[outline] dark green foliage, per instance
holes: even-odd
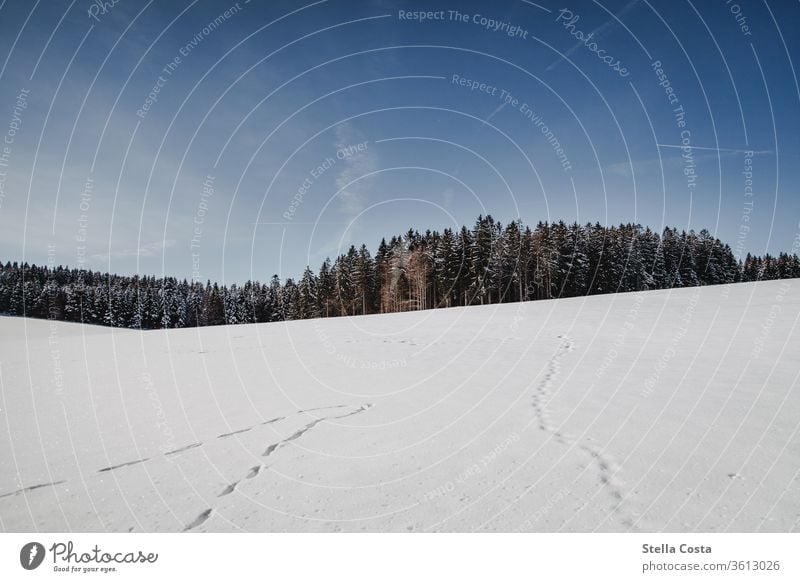
[[[52,268],[16,263],[0,264],[0,313],[139,329],[173,328],[277,321],[567,297],[596,294],[800,277],[800,261],[795,254],[748,256],[738,262],[731,249],[705,230],[685,232],[666,227],[660,235],[639,225],[628,224],[606,227],[596,224],[538,223],[532,231],[517,220],[504,227],[490,216],[479,217],[472,229],[418,232],[411,229],[404,235],[382,240],[373,259],[366,246],[351,247],[332,262],[326,259],[317,274],[307,267],[299,281],[287,280],[284,284],[274,275],[268,284],[249,281],[240,287],[145,276],[126,277],[61,267]]]

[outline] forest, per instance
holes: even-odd
[[[49,267],[8,262],[0,265],[0,313],[39,318],[141,329],[154,329],[264,322],[409,311],[460,306],[529,301],[600,294],[800,277],[800,261],[796,254],[752,256],[737,260],[731,248],[704,229],[698,233],[666,227],[660,234],[638,224],[611,226],[539,222],[533,230],[516,220],[504,226],[490,216],[480,216],[472,227],[420,233],[416,229],[380,242],[373,256],[365,245],[353,246],[332,261],[327,258],[315,273],[309,266],[298,280],[291,278],[281,281],[276,274],[267,282],[250,281],[230,285],[142,275],[127,276],[63,267]]]

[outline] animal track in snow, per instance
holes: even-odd
[[[620,468],[613,458],[597,447],[581,444],[580,449],[587,453],[592,459],[598,473],[598,480],[600,485],[610,497],[611,512],[620,518],[620,524],[629,530],[641,531],[636,525],[632,515],[626,513],[622,508],[626,496],[624,492],[624,483],[615,477]],[[576,513],[578,513],[592,501],[590,497]]]
[[[285,444],[299,438],[322,422],[329,420],[342,419],[365,411],[371,408],[372,404],[367,403],[347,413],[315,419],[285,439],[269,446],[263,456],[268,456]],[[65,480],[60,480],[49,483],[42,483],[26,487],[0,495],[0,499],[17,495],[43,488],[56,486],[68,482]],[[193,530],[206,522],[213,515],[214,507],[202,511],[191,523],[184,527],[183,531]],[[152,460],[147,457],[140,459],[121,463],[98,469],[98,473],[108,472],[143,463]],[[260,423],[254,426],[223,434],[216,437],[220,439],[249,431],[260,425],[266,425],[285,420],[287,416],[280,416]],[[182,453],[189,450],[203,446],[204,442],[195,442],[163,453],[164,458]],[[229,495],[236,490],[241,480],[226,485],[216,497],[223,497]],[[259,475],[265,465],[255,465],[248,470],[243,479],[253,479]],[[307,409],[298,411],[298,414],[320,410],[345,408],[349,405],[334,405]]]
[[[297,439],[320,423],[324,419],[318,419],[308,424],[303,428],[297,431],[283,441],[284,443],[292,441]]]
[[[265,457],[270,455],[280,446],[281,442],[277,443],[276,443],[269,445],[265,451],[262,456],[266,456]]]
[[[365,411],[371,408],[373,404],[367,403],[348,413],[335,416],[318,418],[303,427],[285,439],[276,443],[269,445],[262,456],[269,456],[279,448],[287,443],[299,438],[323,421],[339,419],[345,418]],[[197,528],[208,520],[212,514],[214,508],[208,508],[197,516],[192,522],[185,527],[183,531],[188,531]],[[227,485],[216,497],[223,497],[229,495],[234,492],[241,481],[236,481]],[[257,465],[250,468],[245,477],[247,479],[253,479],[259,474],[263,465]],[[327,408],[341,408],[345,406],[324,407]],[[279,419],[274,419],[272,422]]]
[[[197,516],[192,522],[185,527],[183,531],[188,531],[197,527],[201,525],[208,520],[212,513],[214,509],[210,508],[204,511]]]
[[[103,468],[98,470],[98,472],[106,472],[126,467],[138,464],[143,463],[149,460],[149,458],[144,458],[136,460],[115,465]]]
[[[324,406],[298,410],[298,413],[302,413],[322,410],[340,408],[344,408],[349,405],[343,404],[339,404],[341,405]]]
[[[370,409],[373,405],[370,403],[366,403],[357,409],[349,413],[339,416],[332,417],[331,419],[339,419],[348,417]]]
[[[561,345],[548,363],[544,377],[536,387],[533,397],[533,407],[538,421],[540,430],[552,434],[557,442],[564,445],[571,445],[573,441],[550,424],[549,416],[546,406],[551,397],[551,389],[554,379],[561,373],[561,364],[559,360],[567,353],[574,349],[573,342],[565,335],[559,335]],[[595,468],[598,473],[598,480],[601,487],[605,488],[612,500],[612,510],[615,514],[620,512],[620,507],[624,499],[623,486],[615,476],[619,469],[615,461],[602,450],[592,446],[581,444],[579,448],[591,457]],[[632,520],[626,518],[621,522],[631,529],[635,529]]]
[[[567,336],[559,335],[558,338],[561,339],[561,343],[555,354],[549,360],[545,374],[543,378],[538,384],[534,391],[532,404],[538,421],[538,426],[540,430],[551,433],[560,444],[568,444],[563,435],[551,425],[546,405],[552,396],[550,391],[555,377],[560,373],[561,367],[559,360],[567,353],[573,350],[573,345]]]
[[[322,422],[330,420],[342,419],[359,413],[367,410],[372,407],[372,404],[368,403],[361,406],[355,410],[345,414],[336,416],[318,418],[298,430],[290,436],[276,443],[270,444],[262,455],[266,457],[271,455],[278,449],[288,443],[299,438]]]
[[[240,481],[235,481],[237,482],[232,483],[225,487],[225,488],[221,493],[216,496],[218,497],[222,497],[228,495],[233,492],[234,492],[239,482]]]
[[[591,447],[587,445],[581,445],[581,450],[585,451],[593,460],[599,473],[599,481],[601,485],[608,488],[610,496],[617,501],[621,501],[624,496],[622,492],[621,483],[615,478],[615,474],[618,472],[619,468],[616,462],[599,449]]]
[[[42,488],[55,486],[67,482],[64,480],[55,481],[55,482],[39,484],[19,489],[15,491],[3,494],[0,494],[0,498],[8,497],[13,496],[30,491]]]
[[[165,456],[169,456],[177,454],[195,448],[202,446],[203,442],[195,442],[180,448],[169,451],[163,454]]]
[[[231,432],[222,434],[217,436],[218,439],[226,438],[232,436],[246,432],[250,431],[254,427],[248,427],[246,428],[241,429]]]

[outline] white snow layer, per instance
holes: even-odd
[[[144,332],[8,317],[0,320],[0,531],[788,531],[800,528],[800,394],[796,385],[800,368],[800,280],[782,281],[297,322]]]

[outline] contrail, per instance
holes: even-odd
[[[507,101],[503,101],[491,114],[484,119],[484,123],[488,123],[491,119],[505,107],[507,103]]]
[[[749,153],[766,155],[764,154],[774,154],[774,151],[770,150],[750,150],[726,148],[718,148],[686,145],[688,146],[669,144],[663,144],[657,143],[656,145],[661,148],[688,149],[720,152],[741,153]]]

